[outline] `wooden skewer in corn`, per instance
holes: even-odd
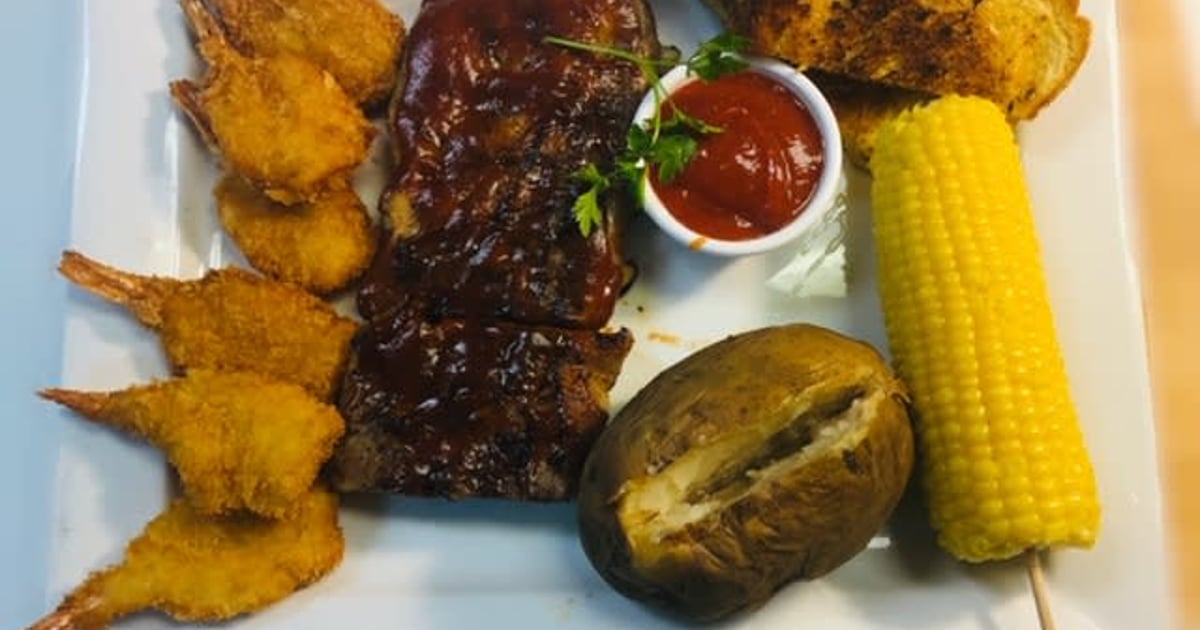
[[[1027,574],[1035,602],[1036,609],[1041,630],[1055,630],[1056,628],[1049,600],[1049,595],[1040,559],[1040,551],[1032,548],[1025,551]]]
[[[1043,629],[1054,628],[1037,550],[1065,545],[1091,547],[1099,529],[1100,509],[1092,465],[1086,452],[1055,331],[1030,204],[1015,138],[1000,108],[982,98],[949,96],[903,113],[879,130],[873,157],[873,217],[882,304],[895,367],[912,392],[922,456],[922,476],[939,545],[966,562],[982,562],[1026,555],[1028,571]]]

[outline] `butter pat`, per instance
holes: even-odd
[[[805,235],[792,245],[796,253],[789,262],[773,274],[767,282],[767,288],[796,297],[828,297],[841,298],[847,296],[845,240],[847,230],[846,217],[846,181],[844,175],[840,179],[837,196],[833,207],[825,216],[820,226]]]

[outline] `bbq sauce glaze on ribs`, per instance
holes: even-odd
[[[337,487],[378,490],[411,495],[462,497],[481,496],[550,500],[570,496],[584,457],[607,418],[605,401],[633,339],[626,333],[608,334],[589,330],[533,327],[501,322],[445,320],[434,323],[413,317],[390,319],[391,327],[369,328],[359,346],[351,372],[344,385],[343,408],[355,410],[334,467],[334,482]]]
[[[333,485],[341,491],[387,491],[413,495],[558,500],[572,497],[582,461],[606,419],[607,394],[633,341],[627,331],[601,332],[613,311],[623,279],[611,220],[584,238],[571,210],[584,185],[572,175],[589,161],[606,167],[621,148],[631,118],[647,86],[634,64],[544,43],[549,35],[621,47],[651,56],[659,53],[653,17],[643,0],[426,0],[412,29],[389,119],[397,170],[382,202],[386,240],[358,296],[359,311],[368,322],[355,342],[355,357],[343,383],[339,406],[347,420],[347,433],[328,467]]]
[[[643,0],[433,0],[425,3],[410,35],[400,91],[393,100],[390,126],[397,176],[382,202],[392,227],[392,242],[360,294],[359,308],[368,319],[418,295],[432,316],[499,318],[539,324],[600,328],[609,320],[620,288],[621,272],[612,229],[595,230],[588,239],[581,234],[570,208],[584,188],[572,175],[589,161],[606,166],[624,145],[626,131],[647,84],[634,64],[544,43],[548,35],[618,46],[653,56],[659,51],[652,17]]]

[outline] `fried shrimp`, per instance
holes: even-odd
[[[349,356],[351,339],[357,330],[357,323],[336,313],[331,306],[294,285],[268,280],[237,268],[214,270],[198,280],[187,281],[131,274],[107,266],[68,250],[60,261],[59,272],[80,287],[129,309],[143,324],[157,331],[169,360],[179,372],[195,368],[254,372],[302,386],[322,401],[331,400]]]
[[[300,387],[246,372],[220,372],[193,370],[183,377],[109,393],[51,389],[40,391],[41,397],[61,404],[96,422],[126,431],[159,446],[178,471],[185,495],[200,514],[219,514],[245,509],[267,517],[282,517],[311,486],[345,427],[336,409],[318,401]]]
[[[215,20],[199,0],[182,0],[182,5],[197,36],[200,53],[210,65],[208,73],[201,85],[185,79],[171,83],[171,93],[178,106],[187,113],[205,140],[220,153],[229,168],[261,187],[272,199],[288,204],[311,201],[325,191],[348,188],[352,171],[365,159],[375,131],[351,98],[346,95],[333,76],[305,58],[288,54],[252,58],[241,55],[225,38]]]
[[[344,538],[338,523],[337,496],[324,490],[311,490],[302,497],[294,514],[283,520],[270,520],[246,514],[218,517],[203,516],[184,500],[175,500],[128,545],[123,562],[92,574],[64,600],[54,612],[31,626],[29,630],[94,630],[107,627],[115,619],[149,608],[160,610],[183,622],[215,622],[257,611],[324,577],[340,563],[344,552]]]
[[[311,203],[288,207],[274,202],[239,177],[228,175],[215,188],[219,218],[225,229],[253,267],[272,278],[297,284],[317,294],[329,294],[344,288],[360,276],[369,264],[375,248],[375,238],[365,206],[353,191],[338,191],[327,193]]]
[[[395,85],[396,68],[403,40],[403,23],[377,0],[204,0],[232,43],[247,54],[260,56],[286,53],[307,58],[333,75],[350,97],[363,104],[373,104],[383,101]]]

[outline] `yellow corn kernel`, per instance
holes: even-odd
[[[1061,545],[1091,547],[1099,530],[1100,510],[1094,475],[1080,430],[1054,328],[1029,201],[1015,139],[1000,109],[980,98],[946,97],[890,120],[879,132],[872,162],[874,221],[882,302],[895,368],[911,389],[918,420],[923,477],[933,524],[943,548],[967,562],[1009,558],[1027,549]]]

